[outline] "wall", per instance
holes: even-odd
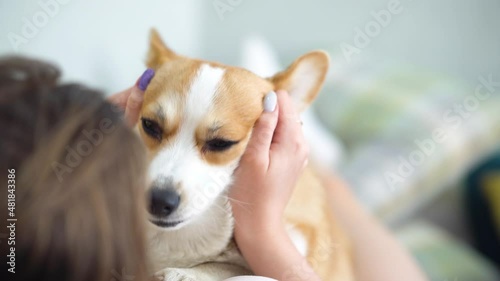
[[[59,10],[51,8],[55,13],[28,43],[19,45],[18,54],[35,56],[53,61],[63,68],[66,80],[83,82],[107,91],[118,91],[132,85],[145,68],[144,61],[147,48],[148,31],[152,26],[156,27],[172,47],[180,49],[189,54],[199,53],[199,9],[195,0],[170,1],[141,1],[57,0],[64,4],[58,4]],[[9,31],[21,35],[25,16],[33,23],[33,17],[44,10],[37,1],[0,1],[0,54],[14,53],[14,49],[8,37]],[[43,3],[55,2],[55,0],[39,0]],[[43,23],[41,16],[38,23]]]
[[[133,83],[144,68],[143,62],[146,50],[147,30],[155,25],[169,44],[180,53],[219,60],[229,63],[237,63],[240,55],[241,40],[250,34],[261,34],[271,39],[285,62],[312,48],[324,48],[338,54],[337,60],[342,60],[341,43],[354,44],[356,28],[364,29],[373,18],[371,13],[387,8],[391,0],[359,0],[355,1],[323,0],[153,0],[138,1],[59,0],[38,0],[44,3],[55,1],[66,2],[38,33],[19,48],[19,53],[41,57],[57,62],[65,71],[65,79],[84,82],[108,91],[116,91]],[[494,0],[475,1],[471,0],[399,0],[403,11],[392,16],[390,23],[380,31],[360,53],[359,57],[367,56],[387,60],[396,60],[418,65],[431,71],[440,72],[459,77],[474,83],[480,74],[500,73],[500,1]],[[8,38],[10,32],[21,34],[24,17],[31,19],[38,12],[43,11],[37,1],[0,1],[0,54],[12,53],[13,47]],[[230,9],[220,15],[214,7],[221,3],[229,5]]]
[[[387,60],[402,61],[421,66],[426,69],[459,77],[474,83],[479,75],[493,73],[500,75],[500,0],[442,0],[438,1],[428,0],[396,0],[402,9],[400,13],[392,15],[390,22],[374,36],[366,47],[361,49],[360,57],[367,56]],[[288,0],[218,0],[221,2],[238,3],[221,18],[213,6],[217,1],[205,1],[203,29],[201,33],[203,37],[205,55],[211,58],[234,63],[238,62],[238,50],[242,39],[251,34],[261,34],[269,38],[287,62],[301,53],[314,48],[322,48],[330,50],[339,55],[337,59],[342,60],[341,43],[353,44],[357,28],[364,29],[373,18],[372,12],[377,12],[388,7],[393,0],[361,0],[351,1],[329,0],[310,0],[306,1]]]

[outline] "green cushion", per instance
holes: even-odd
[[[496,281],[500,280],[500,275],[492,264],[467,245],[458,241],[430,224],[422,222],[417,222],[404,227],[397,231],[397,236],[411,252],[432,281]]]

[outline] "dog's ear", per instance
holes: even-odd
[[[269,79],[274,85],[275,90],[286,90],[295,102],[297,110],[302,111],[315,99],[322,86],[329,68],[329,55],[323,51],[313,51],[302,56],[297,59],[284,71],[277,74]]]
[[[173,51],[164,43],[156,29],[152,28],[150,32],[150,45],[149,50],[147,56],[146,64],[148,68],[157,69],[163,64],[169,61],[178,57],[178,55]]]

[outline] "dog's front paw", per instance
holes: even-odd
[[[188,269],[173,268],[169,268],[160,271],[155,274],[155,278],[162,281],[197,281],[194,276],[190,275]]]

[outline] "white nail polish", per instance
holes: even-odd
[[[277,96],[275,92],[273,91],[272,91],[265,95],[263,105],[265,113],[266,112],[272,112],[276,109],[277,101]]]

